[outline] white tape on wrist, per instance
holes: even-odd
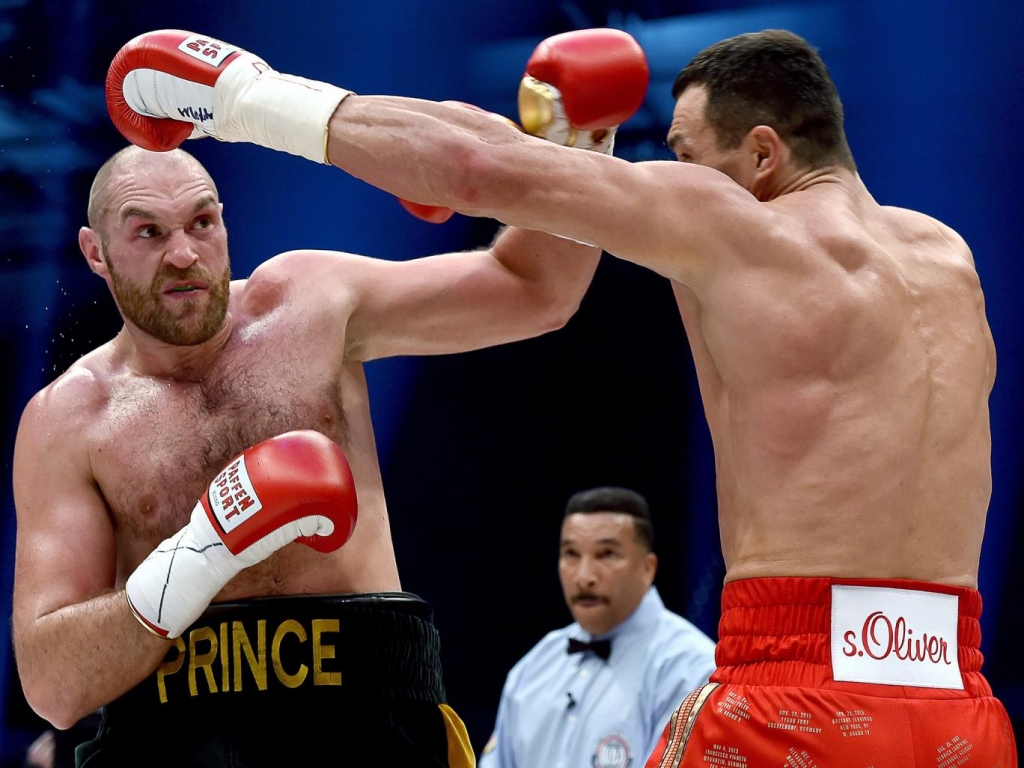
[[[231,567],[232,557],[220,541],[209,522],[204,508],[199,502],[193,510],[190,523],[157,546],[128,578],[125,588],[128,604],[142,625],[158,636],[172,638],[180,636],[202,613],[235,572]]]
[[[277,72],[256,56],[245,52],[228,67],[218,79],[214,88],[212,109],[215,116],[216,137],[226,141],[245,141],[303,157],[321,164],[327,164],[328,123],[336,108],[351,92],[329,84]]]

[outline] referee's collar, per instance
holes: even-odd
[[[597,635],[591,635],[584,631],[577,623],[577,631],[572,634],[591,642],[599,640],[612,640],[640,633],[657,621],[659,615],[664,609],[664,605],[656,588],[653,584],[647,591],[636,609],[621,623],[607,632]]]

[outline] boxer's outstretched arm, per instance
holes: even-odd
[[[464,214],[491,217],[510,225],[550,232],[596,244],[616,256],[628,259],[687,284],[697,281],[707,267],[749,247],[750,238],[765,238],[771,234],[774,213],[726,175],[708,167],[665,161],[634,163],[592,152],[581,152],[529,136],[470,111],[443,104],[399,97],[351,95],[341,103],[329,122],[328,157],[332,164],[369,183],[407,199],[450,207]]]
[[[285,253],[261,266],[250,279],[280,281],[299,293],[305,307],[322,307],[329,325],[344,333],[345,354],[349,359],[363,361],[392,356],[444,354],[467,351],[537,336],[563,326],[575,313],[591,281],[601,255],[599,249],[537,232],[513,228],[503,231],[489,249],[432,256],[400,262],[329,251],[297,251]],[[331,326],[329,317],[344,320]]]
[[[223,43],[176,29],[144,34],[124,46],[113,61],[107,80],[108,107],[115,123],[128,139],[148,149],[167,150],[190,138],[209,135],[225,141],[247,141],[333,165],[414,203],[437,205],[587,242],[691,285],[704,271],[750,249],[750,241],[771,237],[772,212],[725,175],[708,168],[665,162],[633,164],[524,135],[490,116],[457,106],[406,98],[356,95],[334,86],[276,72],[258,57]],[[631,114],[620,105],[637,105],[630,92],[636,85],[637,58],[627,44],[620,47],[624,67],[601,73],[605,44],[572,61],[587,73],[582,86],[562,72],[560,94],[570,126],[582,129],[569,105],[613,103],[617,114]],[[615,99],[601,95],[610,83]],[[553,79],[550,68],[536,74]]]
[[[134,618],[122,590],[115,590],[117,561],[115,532],[108,512],[92,474],[85,430],[92,397],[85,375],[69,373],[31,400],[22,417],[15,445],[13,479],[17,524],[13,609],[13,639],[18,670],[27,701],[38,714],[58,728],[68,728],[84,716],[129,689],[153,670],[167,651],[169,643],[150,634]]]
[[[350,173],[385,189],[402,186],[404,196],[429,202],[440,199],[453,209],[599,244],[612,253],[637,262],[687,284],[696,285],[708,264],[718,265],[746,249],[753,226],[764,239],[766,213],[749,194],[718,171],[669,163],[628,164],[609,157],[616,129],[642,105],[648,86],[648,67],[642,49],[627,33],[606,29],[589,29],[557,35],[541,42],[527,63],[519,94],[520,117],[526,133],[548,140],[541,143],[500,123],[487,125],[476,115],[460,115],[445,105],[400,98],[346,95],[328,123],[328,160]],[[566,147],[596,147],[602,154],[574,152]],[[395,178],[386,170],[391,167],[404,169]]]

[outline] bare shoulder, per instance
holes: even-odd
[[[108,396],[113,355],[112,344],[108,343],[89,353],[75,362],[63,373],[34,395],[25,408],[26,415],[43,417],[47,419],[60,418],[64,424],[87,420],[103,408]]]
[[[313,281],[324,272],[356,268],[369,262],[380,261],[369,257],[340,251],[320,249],[296,249],[280,253],[262,263],[252,274],[248,282],[257,281],[292,282]]]
[[[112,344],[108,343],[75,362],[62,374],[32,397],[25,407],[21,417],[15,446],[14,467],[15,482],[24,474],[24,463],[36,461],[45,456],[48,462],[64,462],[67,469],[87,463],[89,451],[89,435],[92,427],[102,418],[109,400],[112,357]]]
[[[905,239],[916,242],[931,242],[937,245],[946,245],[953,251],[964,258],[973,266],[973,257],[970,249],[964,238],[954,229],[936,218],[920,212],[898,207],[887,206],[882,209],[897,226],[897,230]]]
[[[308,306],[322,296],[333,307],[356,292],[365,263],[377,260],[338,251],[303,249],[283,252],[269,259],[256,268],[248,279],[232,282],[232,299],[247,308],[261,313],[269,311],[297,297]]]
[[[631,193],[631,204],[624,207],[629,219],[622,226],[629,235],[629,246],[637,250],[619,252],[607,247],[610,252],[654,269],[665,276],[692,287],[700,286],[708,277],[733,272],[736,267],[776,262],[780,254],[790,252],[795,236],[794,224],[799,222],[789,207],[764,203],[731,178],[713,168],[682,162],[653,161],[634,164],[631,173],[637,183]]]

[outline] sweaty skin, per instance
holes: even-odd
[[[541,334],[565,323],[574,312],[598,264],[599,250],[536,232],[506,229],[489,249],[397,262],[326,251],[292,251],[268,260],[247,279],[231,281],[226,317],[205,331],[206,340],[174,345],[140,329],[147,316],[171,332],[199,340],[229,263],[222,208],[210,178],[184,153],[155,154],[132,148],[112,180],[103,231],[83,228],[79,241],[90,267],[119,290],[124,329],[111,341],[83,356],[25,407],[16,443],[13,477],[18,521],[13,627],[19,671],[29,704],[57,727],[68,727],[149,675],[166,653],[169,642],[151,635],[133,618],[123,594],[125,579],[156,545],[186,524],[198,498],[221,468],[244,448],[287,430],[314,428],[334,439],[345,450],[357,486],[359,521],[349,543],[328,555],[290,544],[259,565],[242,571],[215,601],[264,596],[401,590],[373,436],[363,362],[392,355],[454,353]]]
[[[976,587],[980,552],[991,491],[989,397],[995,374],[995,352],[972,254],[955,231],[924,214],[878,205],[855,172],[841,166],[810,169],[798,165],[774,129],[758,125],[736,149],[721,150],[704,116],[706,90],[693,85],[678,98],[667,142],[682,162],[631,163],[548,145],[465,111],[404,98],[351,96],[342,103],[330,122],[329,158],[334,165],[395,194],[599,244],[614,255],[648,267],[671,280],[694,358],[716,456],[720,528],[728,580],[767,576],[828,576],[904,578]],[[385,169],[399,159],[413,166],[410,173],[392,177]]]

